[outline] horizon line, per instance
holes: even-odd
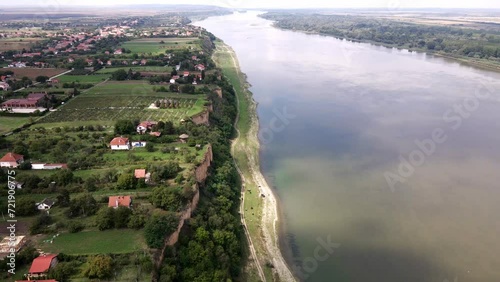
[[[231,10],[242,10],[240,9],[249,10],[304,10],[327,9],[344,9],[361,10],[366,9],[385,10],[389,10],[388,7],[375,6],[357,7],[348,6],[344,7],[294,7],[290,8],[270,7],[229,7],[205,4],[184,4],[180,3],[176,4],[152,3],[147,3],[145,4],[69,4],[57,5],[62,8],[75,8],[79,7],[90,8],[117,7],[129,7],[152,6],[182,6],[205,7],[210,7]],[[399,10],[426,10],[430,9],[449,10],[461,10],[466,9],[500,11],[500,7],[490,8],[492,7],[436,7],[431,6],[427,7],[402,7],[394,9],[389,9],[393,12]],[[35,4],[30,5],[26,4],[20,5],[12,5],[0,3],[0,8],[4,9],[33,8],[38,8],[39,5]]]

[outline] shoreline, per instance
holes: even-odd
[[[481,59],[479,60],[462,56],[454,56],[450,54],[442,53],[426,50],[415,48],[403,48],[396,45],[386,44],[379,42],[367,40],[359,40],[348,38],[342,38],[332,35],[315,31],[309,31],[297,29],[291,29],[283,28],[278,26],[275,21],[269,20],[273,22],[272,25],[275,28],[285,31],[300,32],[300,33],[330,37],[340,40],[345,40],[349,42],[367,44],[384,47],[389,49],[406,50],[410,52],[415,52],[449,60],[462,65],[491,72],[500,73],[500,63],[491,62]]]
[[[222,68],[224,74],[231,82],[235,90],[238,103],[238,116],[235,129],[238,133],[232,144],[232,154],[242,181],[242,200],[240,208],[242,223],[244,227],[251,255],[247,262],[247,268],[255,268],[259,279],[251,274],[254,270],[246,271],[247,281],[298,281],[284,257],[281,250],[282,242],[282,219],[277,196],[270,186],[262,173],[260,165],[260,144],[258,139],[259,123],[256,110],[257,104],[253,99],[252,94],[248,89],[249,85],[244,74],[241,71],[235,54],[231,47],[221,41],[217,43],[215,61],[217,56],[227,56],[231,58],[219,58],[218,67]],[[225,68],[221,66],[225,62]],[[253,205],[258,206],[255,210]],[[258,194],[253,192],[258,190]]]

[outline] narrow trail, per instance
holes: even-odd
[[[257,254],[251,237],[248,231],[248,226],[247,226],[244,214],[245,193],[246,181],[244,175],[238,165],[235,159],[233,159],[236,168],[238,172],[241,177],[242,182],[241,195],[241,200],[239,210],[241,223],[243,224],[245,235],[247,239],[249,246],[251,256],[258,271],[260,279],[264,282],[267,282],[264,272],[258,260]],[[240,104],[239,100],[238,95],[236,95],[237,109],[238,109],[236,117],[234,124],[234,128],[236,129],[237,134],[236,138],[232,140],[231,147],[231,153],[234,157],[235,146],[239,143],[241,133],[237,125],[239,120],[240,114],[239,108]],[[234,58],[231,56],[233,60],[234,65]]]
[[[244,175],[236,163],[238,171],[242,177],[243,183],[253,182],[258,187],[260,194],[266,196],[261,198],[263,202],[262,215],[260,228],[262,237],[256,239],[261,241],[266,252],[260,256],[265,257],[274,265],[273,271],[278,277],[279,281],[296,281],[295,278],[283,257],[279,248],[278,219],[279,221],[278,204],[276,198],[260,170],[260,166],[258,156],[252,148],[256,148],[257,154],[260,146],[258,138],[258,119],[256,115],[256,103],[252,100],[250,104],[252,114],[250,130],[247,134],[246,139],[247,144],[242,144],[240,149],[244,152],[248,162],[249,172],[252,179],[244,179]],[[244,213],[245,186],[243,186],[242,193],[242,201],[240,207],[241,220],[245,228],[245,233],[250,246],[250,250],[257,266],[262,281],[267,281],[257,256],[253,242],[248,230],[245,220]],[[239,72],[239,66],[234,52],[230,47],[223,45],[219,52],[225,52],[231,56],[233,68]],[[238,134],[237,138],[233,140],[231,150],[234,157],[234,151],[240,142],[241,133],[236,126]],[[247,81],[240,81],[241,85],[246,85]],[[239,112],[235,125],[237,124],[239,116]],[[238,107],[239,110],[239,100],[237,99]]]

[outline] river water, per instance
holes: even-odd
[[[198,23],[234,48],[258,105],[262,147],[261,158],[263,173],[276,190],[284,216],[283,253],[303,281],[381,281],[385,282],[432,281],[441,282],[500,281],[500,75],[466,66],[429,55],[340,40],[330,37],[280,30],[272,27],[270,21],[259,18],[255,12],[210,18]]]

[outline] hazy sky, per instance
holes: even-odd
[[[112,5],[135,4],[200,4],[239,8],[273,8],[284,7],[288,8],[321,7],[330,7],[335,8],[340,7],[345,8],[352,7],[356,8],[367,7],[372,7],[393,9],[402,8],[423,8],[427,7],[450,8],[500,8],[500,0],[341,0],[310,0],[306,1],[288,0],[186,0],[182,1],[178,0],[122,0],[118,1],[106,0],[87,0],[83,1],[65,0],[17,0],[13,1],[1,1],[0,6],[17,6],[24,5],[45,7],[50,6],[54,7],[58,6],[77,5]]]

